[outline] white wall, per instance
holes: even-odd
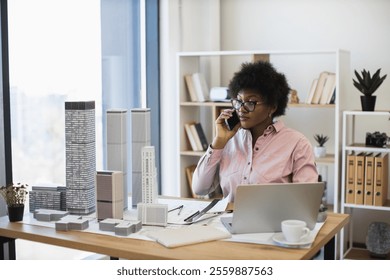
[[[304,50],[345,49],[351,52],[351,76],[354,69],[361,70],[365,68],[371,71],[382,68],[381,74],[390,74],[390,19],[388,15],[390,8],[390,1],[382,0],[215,0],[163,0],[161,15],[163,30],[161,34],[162,78],[162,186],[164,194],[177,195],[178,184],[176,180],[178,167],[174,151],[178,145],[177,138],[177,128],[171,126],[172,121],[178,117],[176,110],[178,98],[175,89],[176,61],[175,52],[180,51],[241,50]],[[390,110],[390,75],[377,91],[377,110]],[[351,92],[347,93],[351,108],[360,109],[359,92],[351,86]],[[361,131],[371,131],[369,122]],[[219,43],[210,43],[210,38],[218,38]],[[359,242],[364,240],[365,232],[362,231]],[[385,131],[390,136],[390,126],[387,126]]]

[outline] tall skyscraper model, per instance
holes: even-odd
[[[127,170],[128,166],[127,161],[127,147],[128,143],[127,138],[127,109],[108,109],[107,114],[107,170],[116,171],[121,171],[123,175],[123,205],[124,209],[128,209],[128,189]]]
[[[157,203],[158,195],[157,177],[157,173],[155,163],[155,150],[153,146],[144,146],[142,149],[142,203],[155,204]]]
[[[132,206],[136,207],[138,203],[142,202],[142,154],[141,154],[143,146],[150,146],[151,144],[150,114],[150,108],[137,108],[131,110],[132,126]]]
[[[86,101],[84,102],[65,102],[65,111],[66,157],[66,186],[67,190],[66,197],[67,210],[72,214],[89,214],[95,212],[96,207],[95,188],[96,160],[95,125],[95,101]]]

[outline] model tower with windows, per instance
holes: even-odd
[[[96,164],[95,121],[95,101],[83,101],[81,102],[65,102],[65,134],[66,146],[66,186],[67,190],[66,197],[67,211],[72,214],[77,214],[81,215],[88,214],[95,212],[96,206],[95,184]]]
[[[155,150],[153,146],[144,146],[142,149],[142,203],[153,204],[157,203],[158,196],[157,179],[157,173],[155,163]]]
[[[123,175],[123,209],[128,209],[128,191],[127,168],[128,170],[127,157],[128,144],[127,137],[127,109],[108,109],[107,114],[107,170],[121,171]]]
[[[142,202],[142,147],[151,145],[151,136],[150,113],[150,108],[135,108],[131,110],[131,118],[132,140],[132,206],[136,207],[138,203]]]

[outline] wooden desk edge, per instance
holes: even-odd
[[[105,235],[104,242],[101,241],[103,235],[83,232],[82,234],[74,235],[75,231],[67,232],[58,232],[51,228],[32,225],[27,225],[19,223],[10,223],[6,224],[0,220],[0,236],[11,238],[17,238],[59,246],[80,250],[102,254],[114,257],[129,259],[255,259],[258,255],[258,259],[262,259],[267,255],[269,259],[277,259],[273,257],[284,250],[286,259],[297,259],[302,250],[306,250],[306,254],[301,255],[302,259],[310,259],[348,223],[349,219],[349,214],[337,214],[329,213],[329,219],[318,234],[318,237],[310,249],[289,249],[278,247],[271,245],[259,245],[247,243],[240,243],[232,242],[227,246],[227,241],[217,241],[202,243],[171,249],[166,248],[158,243],[144,240],[126,239],[118,245],[118,237]],[[222,247],[226,252],[222,258],[216,258],[214,250],[220,250]],[[252,246],[263,246],[267,254],[260,254],[258,247],[253,251]],[[250,254],[242,255],[247,248],[251,250]],[[35,233],[39,230],[39,236]],[[97,238],[101,242],[96,242]]]

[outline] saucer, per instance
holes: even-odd
[[[280,233],[275,233],[272,239],[273,239],[273,241],[280,245],[287,247],[299,247],[309,245],[313,242],[313,240],[310,234],[305,238],[297,242],[290,242],[286,240],[282,232],[278,232]]]

